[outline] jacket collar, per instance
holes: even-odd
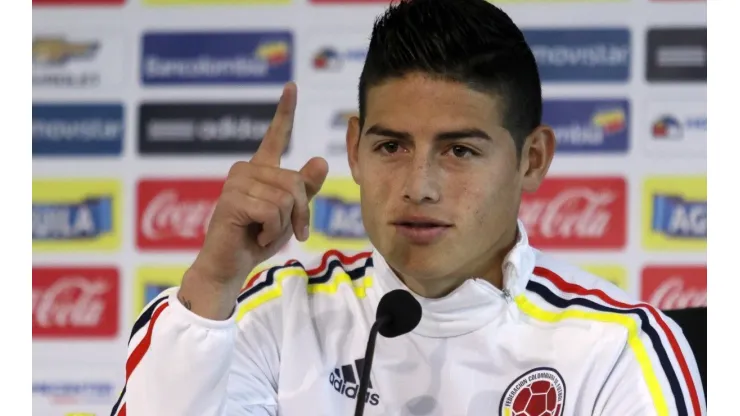
[[[522,222],[518,220],[518,239],[516,244],[507,255],[503,263],[503,290],[497,288],[487,281],[474,276],[467,280],[447,296],[437,299],[428,299],[412,293],[422,306],[423,311],[421,323],[413,332],[419,335],[430,337],[446,337],[457,336],[474,331],[498,319],[504,319],[503,312],[509,304],[510,299],[523,292],[534,269],[535,255],[533,248],[529,244],[528,237]],[[410,291],[391,269],[380,253],[376,249],[372,252],[375,278],[382,295],[392,290],[401,289]]]

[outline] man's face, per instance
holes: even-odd
[[[523,164],[517,158],[515,144],[509,132],[502,127],[502,106],[495,96],[472,90],[461,84],[428,78],[421,75],[413,75],[398,79],[394,79],[368,89],[366,119],[361,134],[357,118],[350,121],[347,139],[349,161],[353,176],[361,190],[361,206],[364,225],[370,241],[394,269],[419,281],[464,276],[480,276],[490,264],[491,258],[502,245],[509,244],[516,234],[516,221],[522,189],[532,185],[527,177],[527,154],[522,158]]]

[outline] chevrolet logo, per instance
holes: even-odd
[[[92,58],[99,49],[99,42],[69,42],[62,38],[41,37],[43,38],[34,38],[33,43],[32,55],[34,64],[59,65],[65,64],[70,60]]]

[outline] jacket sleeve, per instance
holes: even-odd
[[[224,321],[214,321],[203,318],[186,309],[177,298],[177,287],[165,291],[147,305],[135,323],[129,340],[125,376],[125,385],[111,412],[113,416],[276,416],[276,375],[279,364],[278,351],[268,322],[261,322],[256,314],[249,314],[237,325],[235,315]]]
[[[650,307],[642,310],[634,327],[629,330],[628,341],[606,381],[602,387],[596,402],[593,415],[608,416],[645,416],[649,415],[670,416],[706,416],[706,403],[699,371],[693,352],[680,327],[672,320],[656,309]]]

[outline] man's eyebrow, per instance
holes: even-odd
[[[476,138],[489,141],[492,141],[492,139],[488,134],[481,130],[476,128],[469,128],[465,129],[451,131],[438,133],[435,137],[438,140],[446,141],[447,140],[454,140],[466,138]]]
[[[442,132],[435,134],[435,139],[441,141],[447,141],[468,138],[476,138],[484,140],[492,141],[492,138],[488,134],[481,130],[476,128],[467,128],[463,129]],[[411,140],[411,133],[394,130],[377,124],[372,126],[366,131],[366,135],[374,135],[387,137],[402,140]]]
[[[396,131],[378,124],[376,124],[367,129],[365,135],[374,135],[388,137],[397,139],[402,140],[409,140],[412,136],[406,132]]]

